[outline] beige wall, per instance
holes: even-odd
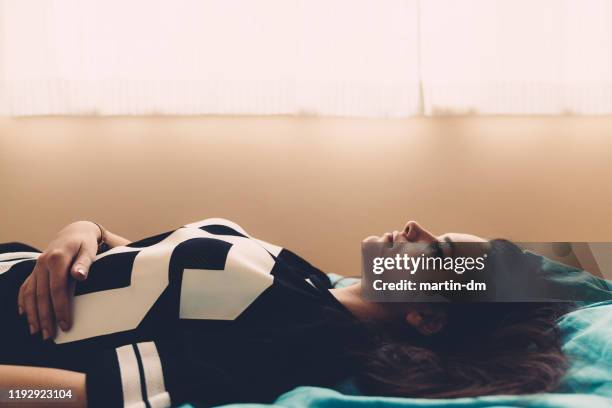
[[[612,118],[455,118],[392,120],[368,120],[269,118],[48,118],[0,119],[0,241],[19,240],[43,247],[58,229],[76,219],[95,219],[117,233],[135,239],[215,215],[235,220],[254,235],[296,250],[327,270],[347,274],[359,274],[359,243],[362,236],[400,228],[407,219],[416,219],[435,232],[466,231],[489,237],[506,237],[521,241],[571,240],[612,241]]]

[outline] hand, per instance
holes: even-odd
[[[55,336],[56,322],[62,330],[67,331],[71,327],[72,321],[71,304],[76,281],[82,281],[86,279],[92,262],[96,255],[100,231],[96,224],[86,221],[79,221],[69,225],[60,231],[44,252],[40,255],[32,272],[21,286],[18,297],[18,306],[20,315],[26,312],[31,335],[42,330],[42,336],[45,340]]]

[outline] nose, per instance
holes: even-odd
[[[408,242],[422,242],[429,243],[437,241],[437,239],[432,233],[428,231],[415,221],[409,221],[405,226],[403,232],[404,236]]]

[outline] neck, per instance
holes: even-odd
[[[332,289],[330,291],[335,298],[341,303],[356,317],[362,321],[380,321],[392,319],[392,314],[390,310],[383,305],[383,304],[366,300],[362,297],[361,284],[361,280],[359,283],[342,288]]]

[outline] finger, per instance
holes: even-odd
[[[75,279],[70,279],[68,285],[68,303],[69,317],[70,317],[69,321],[69,325],[67,329],[69,329],[72,327],[73,319],[74,319],[73,310],[74,295],[77,281],[73,280]]]
[[[37,264],[25,285],[23,289],[23,299],[24,309],[27,317],[29,328],[30,334],[33,334],[39,331],[40,327],[38,321],[38,317],[36,301],[36,276],[35,272],[39,266]]]
[[[57,325],[64,331],[68,331],[72,326],[73,319],[72,312],[72,308],[76,283],[77,281],[73,279],[70,279],[65,287],[66,295],[66,305],[61,307],[64,307],[66,311],[66,315],[56,312]],[[53,302],[54,308],[56,308],[56,304]],[[52,299],[56,299],[53,296]]]
[[[22,284],[19,289],[17,302],[18,304],[18,309],[19,315],[23,315],[25,311],[25,305],[24,292],[27,285],[29,284],[30,280],[30,276],[28,276],[24,282]]]
[[[59,251],[51,253],[48,259],[48,273],[49,293],[51,301],[53,315],[51,317],[57,322],[61,329],[65,331],[69,329],[71,323],[70,312],[70,295],[68,281],[69,277],[67,272],[69,267],[70,259],[67,255]],[[54,334],[56,328],[54,323],[51,328],[51,333]]]
[[[82,281],[86,279],[88,275],[90,267],[96,255],[97,250],[97,246],[91,243],[86,240],[84,240],[79,249],[78,253],[71,269],[71,274],[73,278],[77,280]]]
[[[36,301],[39,323],[42,334],[43,340],[46,340],[54,335],[54,323],[52,305],[50,295],[48,270],[45,268],[40,268],[36,277]]]

